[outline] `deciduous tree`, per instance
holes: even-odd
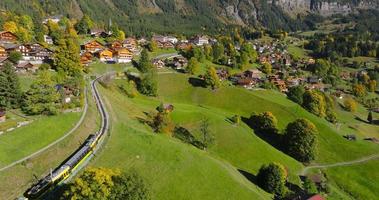
[[[207,85],[212,87],[212,89],[216,89],[220,87],[221,84],[215,68],[211,66],[212,67],[209,67],[204,77],[205,78],[205,82]]]
[[[268,192],[276,195],[277,197],[282,198],[285,196],[286,190],[286,185],[285,187],[287,176],[287,172],[283,165],[276,163],[271,163],[267,165],[263,165],[259,170],[257,177],[257,182],[259,186]]]

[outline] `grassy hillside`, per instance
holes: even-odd
[[[147,101],[144,98],[131,101],[124,95],[113,90],[104,90],[100,91],[105,95],[106,99],[113,121],[111,135],[105,146],[103,151],[96,159],[93,165],[105,167],[118,168],[125,170],[137,170],[147,181],[151,187],[153,199],[229,199],[238,197],[240,199],[268,199],[269,195],[254,185],[249,182],[231,165],[227,162],[221,159],[217,159],[205,152],[188,145],[184,144],[177,140],[168,138],[166,136],[153,134],[151,129],[139,122],[138,118],[143,117],[143,112],[147,109],[153,109],[156,105],[157,101]]]
[[[319,146],[320,152],[316,162],[320,163],[335,162],[343,160],[349,160],[377,152],[379,149],[378,145],[363,141],[358,141],[354,143],[349,142],[342,138],[343,132],[337,132],[334,126],[326,121],[315,116],[309,113],[296,104],[286,99],[284,95],[280,93],[272,91],[250,91],[240,88],[229,87],[210,92],[209,89],[191,86],[188,82],[188,76],[180,74],[161,74],[159,77],[159,89],[160,99],[165,102],[169,102],[173,103],[178,102],[204,106],[210,109],[216,108],[225,110],[235,114],[240,114],[247,117],[253,112],[272,111],[279,121],[279,128],[284,129],[288,123],[298,118],[306,118],[312,121],[317,127],[320,133],[319,138],[320,141]]]

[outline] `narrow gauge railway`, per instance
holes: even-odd
[[[88,157],[93,154],[100,141],[107,132],[109,127],[109,117],[105,107],[103,101],[100,97],[96,84],[100,78],[102,78],[104,75],[97,78],[91,82],[91,90],[101,116],[101,126],[99,131],[94,134],[91,134],[79,148],[58,167],[45,177],[37,182],[36,184],[31,187],[24,193],[24,197],[28,199],[36,199],[42,196],[43,194],[52,189],[57,185],[68,178],[77,167]]]

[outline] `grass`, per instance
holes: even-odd
[[[328,177],[337,183],[338,187],[342,189],[345,192],[349,194],[355,199],[359,199],[374,200],[379,196],[379,171],[376,169],[379,164],[379,160],[374,160],[363,164],[350,166],[331,168],[324,170]]]
[[[14,199],[22,195],[22,193],[40,178],[47,175],[51,169],[55,168],[72,153],[76,149],[82,144],[87,137],[98,129],[100,123],[99,116],[92,98],[88,98],[89,102],[89,107],[85,118],[81,126],[69,136],[62,141],[38,155],[22,163],[0,172],[0,199]],[[49,130],[55,130],[55,127],[50,127]],[[45,137],[49,137],[48,133],[46,133]],[[16,152],[11,152],[11,154],[18,153]],[[59,122],[63,122],[61,118]],[[30,140],[34,140],[33,138],[29,138]],[[0,141],[2,141],[1,136]],[[21,135],[19,135],[20,139]]]
[[[165,102],[178,102],[204,106],[210,109],[216,108],[247,117],[253,112],[272,111],[279,121],[279,128],[283,130],[288,123],[298,118],[305,118],[311,120],[317,127],[320,133],[319,138],[320,142],[319,147],[319,158],[315,161],[320,163],[329,162],[334,162],[353,159],[379,151],[379,146],[363,141],[358,141],[352,144],[341,137],[342,133],[337,131],[334,126],[324,120],[312,115],[296,104],[287,100],[283,94],[272,91],[248,91],[241,88],[227,87],[211,92],[207,89],[198,87],[192,87],[188,82],[188,76],[180,74],[163,74],[159,76],[160,99]]]
[[[233,198],[246,199],[268,199],[269,195],[249,182],[231,165],[222,159],[216,158],[204,151],[199,150],[189,145],[183,143],[175,139],[171,139],[163,135],[154,134],[150,128],[145,125],[140,123],[138,119],[144,116],[143,111],[154,109],[158,101],[141,97],[131,100],[124,95],[115,91],[102,89],[101,93],[105,95],[112,118],[112,125],[111,136],[103,151],[93,164],[94,166],[101,167],[119,168],[123,170],[135,170],[141,174],[147,181],[151,187],[153,199],[229,199]]]
[[[27,156],[44,147],[62,136],[74,126],[80,117],[81,113],[67,113],[65,114],[61,114],[56,116],[35,118],[33,122],[26,126],[18,128],[13,131],[5,133],[0,136],[0,167],[11,163],[26,156]]]

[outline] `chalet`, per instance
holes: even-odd
[[[132,61],[133,57],[133,53],[129,50],[127,48],[124,48],[116,50],[114,55],[115,59],[116,62],[121,63],[128,63]]]
[[[256,69],[250,69],[252,70],[248,70],[244,72],[244,76],[250,78],[254,79],[259,80],[262,78],[262,72],[260,70]]]
[[[165,68],[165,62],[159,59],[153,59],[152,63],[154,66],[155,67],[159,69],[163,68],[164,66]]]
[[[286,80],[286,85],[287,83],[288,87],[294,87],[304,83],[305,82],[303,78],[300,78],[290,77]]]
[[[191,43],[192,43],[198,46],[201,46],[209,44],[209,38],[206,36],[195,36],[195,37],[191,39]]]
[[[0,47],[0,58],[3,58],[8,56],[8,54],[5,47],[1,46]]]
[[[285,81],[281,80],[275,80],[271,82],[278,88],[280,92],[287,92],[288,90],[287,86]]]
[[[105,62],[112,61],[113,61],[113,53],[112,51],[108,49],[103,49],[105,50],[102,50],[98,52],[97,51],[97,56],[100,60],[101,61]]]
[[[31,61],[35,64],[42,64],[44,61],[51,60],[51,57],[53,53],[52,51],[44,47],[37,43],[35,44],[31,44],[21,45],[19,46],[17,51],[19,51],[22,55],[23,56],[22,60],[25,61]]]
[[[173,64],[176,69],[181,69],[185,68],[188,64],[188,60],[185,57],[181,56],[176,56],[178,57],[174,57],[173,60]]]
[[[33,64],[29,62],[20,62],[20,63],[16,65],[16,72],[22,73],[29,72],[33,72],[33,73],[37,71],[38,67],[38,66]]]
[[[8,57],[0,57],[0,68],[8,59]]]
[[[137,40],[134,38],[129,37],[127,38],[122,42],[122,46],[127,49],[133,52],[137,50]]]
[[[92,62],[93,56],[94,55],[89,52],[86,52],[82,54],[80,58],[80,63],[87,66],[88,65]]]
[[[307,81],[308,83],[313,84],[321,83],[322,80],[323,79],[315,76],[311,76],[313,77],[308,77]]]
[[[250,78],[239,78],[237,81],[237,85],[243,87],[247,89],[250,89],[254,87],[257,83],[256,81]]]
[[[3,42],[16,42],[17,40],[18,39],[16,35],[8,31],[0,31],[0,41]]]
[[[44,19],[43,19],[42,23],[45,24],[46,24],[50,21],[54,23],[59,23],[62,18],[62,16],[60,15],[56,15],[58,16],[51,16]]]
[[[107,45],[110,49],[115,50],[117,50],[123,48],[123,44],[119,41],[115,41]]]
[[[47,35],[44,35],[44,42],[50,45],[54,44],[53,43],[53,38]]]
[[[88,42],[81,46],[81,48],[83,51],[87,51],[91,53],[95,53],[101,50],[105,49],[104,45],[99,42],[95,40]]]
[[[218,69],[217,72],[217,74],[220,80],[226,80],[229,76],[229,74],[227,70],[223,69]]]
[[[162,48],[166,49],[175,48],[174,44],[170,42],[166,42],[162,43],[163,47]]]
[[[93,37],[102,37],[104,38],[109,36],[110,34],[105,31],[104,29],[99,28],[95,28],[90,30],[90,35]]]
[[[1,108],[0,109],[0,122],[5,122],[6,120],[6,113],[5,109]]]
[[[180,42],[176,44],[176,49],[179,50],[187,50],[191,48],[191,45],[188,43],[184,42]]]
[[[170,36],[155,35],[152,37],[152,41],[164,43],[169,42],[173,44],[175,44],[179,41],[178,40],[176,37]]]
[[[140,45],[146,45],[147,43],[147,39],[142,37],[143,38],[138,39],[137,43]]]

